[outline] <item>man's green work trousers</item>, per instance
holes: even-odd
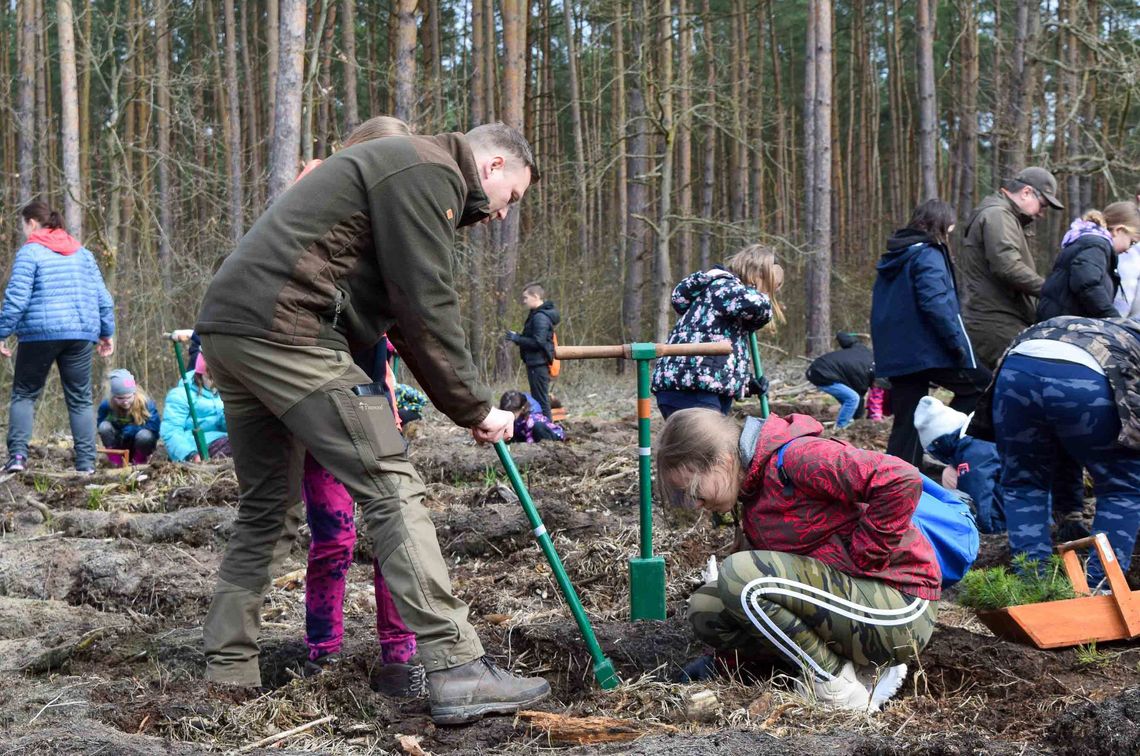
[[[376,557],[401,617],[417,637],[419,658],[428,672],[460,665],[481,657],[484,652],[473,627],[469,624],[467,604],[454,596],[433,524],[423,503],[427,489],[406,456],[404,442],[395,427],[392,412],[384,396],[358,396],[352,389],[372,382],[345,352],[325,348],[291,346],[251,337],[203,333],[203,351],[223,399],[240,493],[238,514],[203,631],[208,680],[239,685],[260,686],[257,642],[263,596],[269,585],[271,556],[284,528],[287,505],[299,499],[304,449],[345,486],[359,506]]]

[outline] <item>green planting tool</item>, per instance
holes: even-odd
[[[192,432],[201,460],[206,461],[209,456],[204,434],[200,427],[190,386],[184,377],[187,371],[180,347],[180,337],[183,332],[164,333],[163,336],[171,340],[175,357],[179,372],[179,378],[183,385],[186,394],[192,425]]]
[[[749,344],[751,359],[756,380],[759,381],[763,378],[764,374],[758,346],[758,340],[755,332],[749,333]],[[769,406],[767,394],[765,393],[760,395],[761,409],[761,417],[766,419],[769,415]]]
[[[653,359],[673,355],[726,355],[731,353],[732,344],[726,341],[716,342],[680,344],[636,343],[622,345],[556,346],[555,357],[560,360],[575,359],[622,358],[637,361],[637,396],[639,475],[639,556],[629,560],[631,620],[664,620],[666,616],[666,574],[664,557],[653,556],[651,448],[650,424],[651,412],[650,364]]]
[[[621,683],[612,661],[604,655],[575,590],[554,547],[551,539],[530,496],[505,442],[499,440],[494,445],[499,458],[518,497],[535,535],[583,637],[593,661],[593,673],[600,687],[604,689],[613,689]]]

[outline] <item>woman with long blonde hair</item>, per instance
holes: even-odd
[[[726,341],[734,346],[729,355],[697,356],[670,356],[657,360],[652,379],[652,388],[662,415],[667,418],[675,411],[691,407],[706,407],[727,415],[734,399],[744,398],[751,388],[753,393],[766,391],[766,386],[752,385],[748,344],[748,335],[774,319],[783,321],[783,313],[775,297],[783,284],[784,272],[771,248],[757,243],[739,250],[724,265],[691,274],[676,286],[672,294],[673,308],[680,316],[669,337],[668,344],[679,344]]]

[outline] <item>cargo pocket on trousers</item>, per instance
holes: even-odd
[[[395,427],[393,412],[385,396],[358,396],[349,391],[336,391],[334,394],[338,410],[350,432],[364,440],[376,459],[404,454],[406,447],[404,439]]]

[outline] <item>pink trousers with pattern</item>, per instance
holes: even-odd
[[[311,660],[339,651],[343,640],[343,603],[347,573],[352,564],[355,541],[354,503],[348,491],[307,453],[304,465],[303,494],[311,535],[306,582],[306,642]],[[408,663],[416,651],[416,638],[400,617],[378,563],[373,561],[376,605],[376,623],[382,663]]]

